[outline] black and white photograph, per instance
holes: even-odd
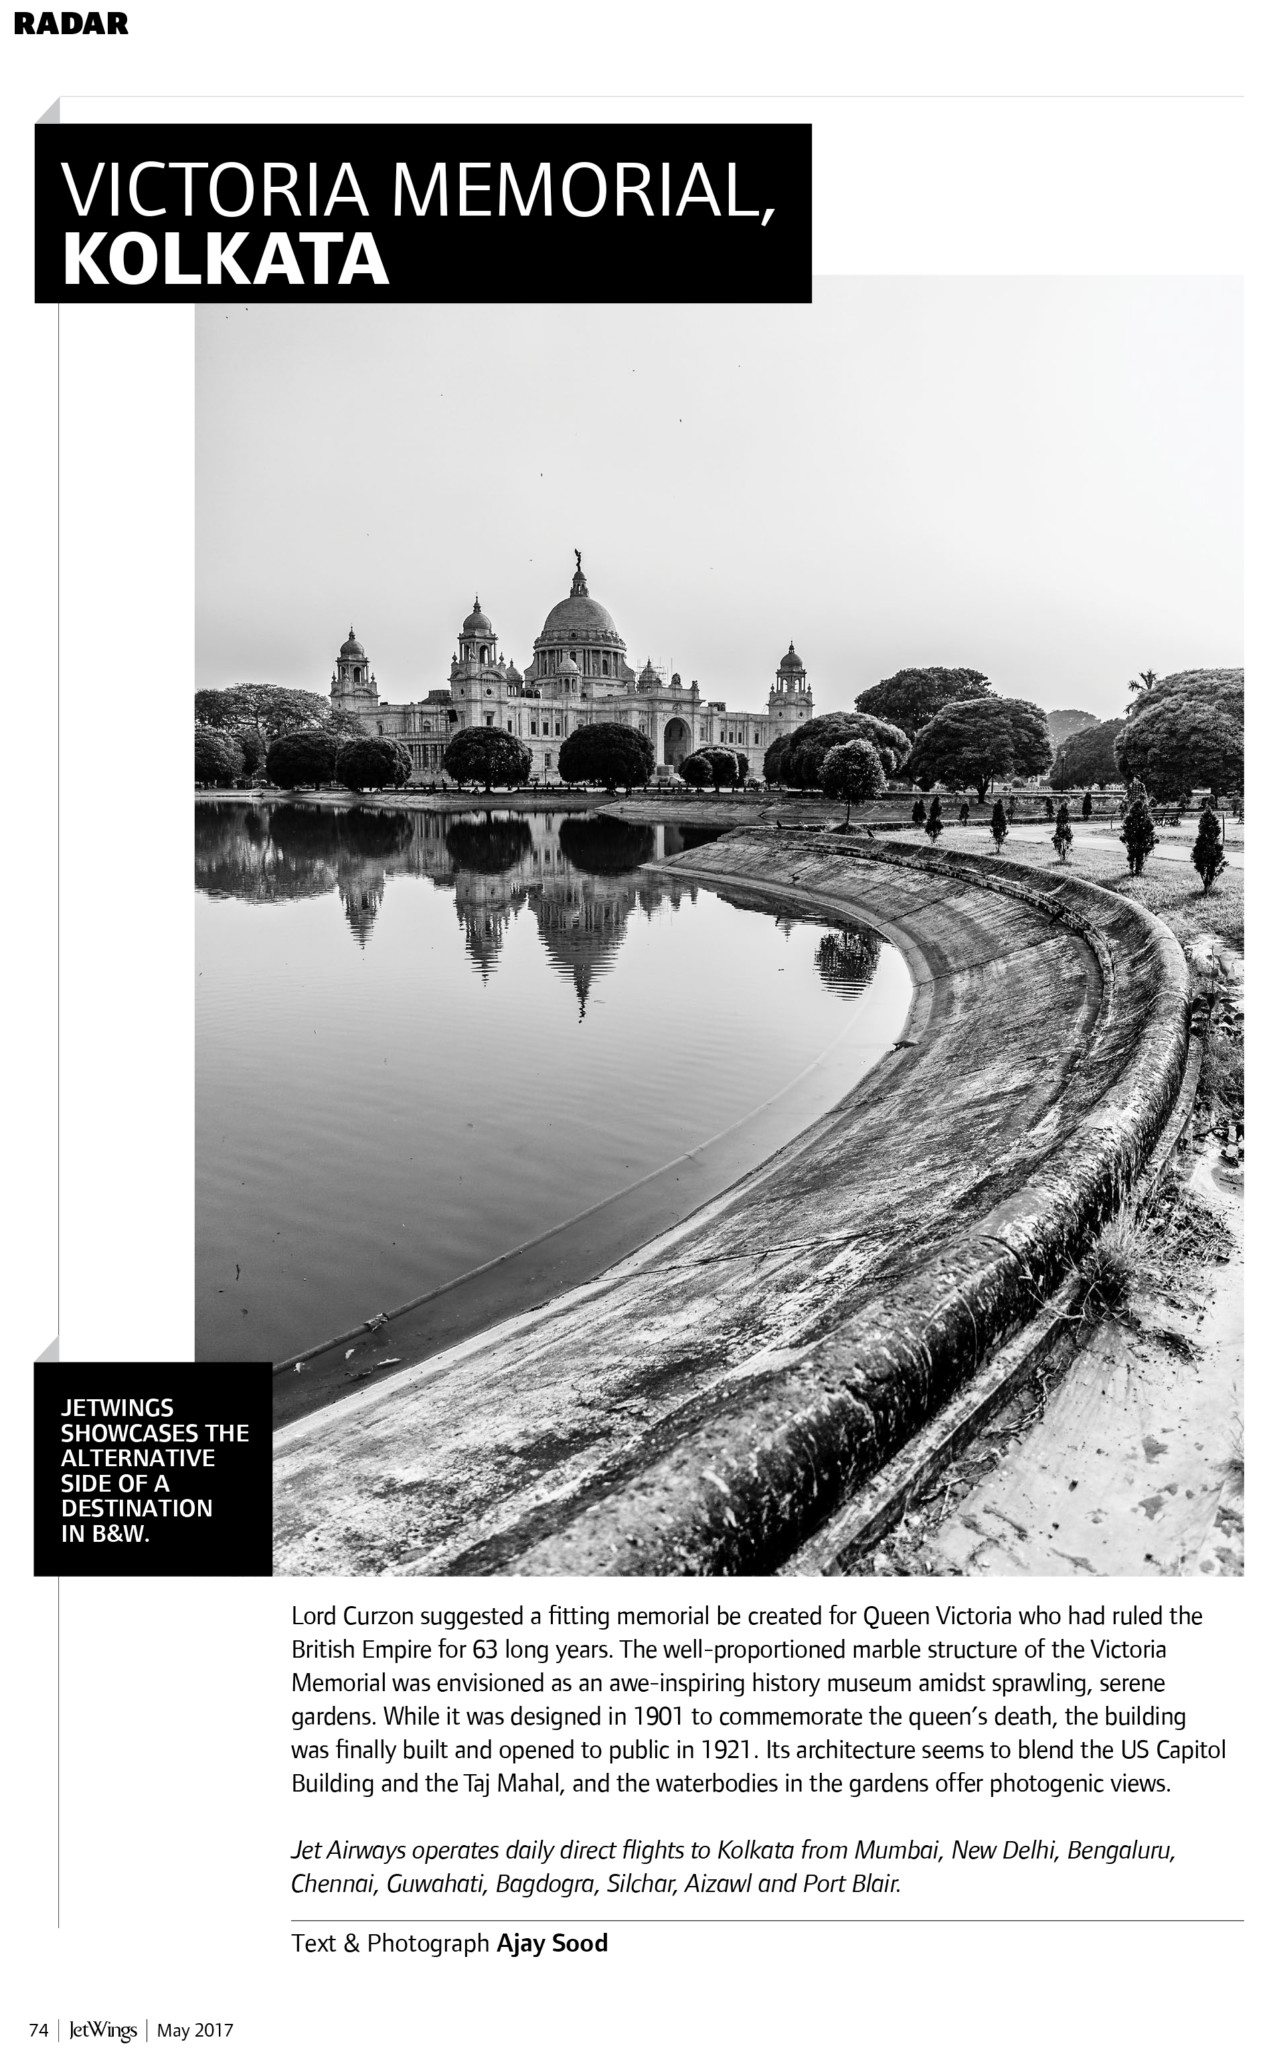
[[[1243,794],[1241,299],[1232,278],[817,278],[811,305],[588,305],[582,277],[541,305],[199,306],[196,312],[196,1358],[274,1368],[274,1571],[286,1575],[1221,1577],[1242,1572]]]

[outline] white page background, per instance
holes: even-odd
[[[291,1595],[317,1590],[281,1582],[63,1582],[61,1727],[53,1693],[53,1585],[26,1582],[22,1563],[14,1609],[26,1627],[25,1690],[11,1762],[21,1778],[24,1854],[14,1858],[22,2023],[43,2009],[239,2016],[236,2040],[289,2044],[463,2037],[741,2039],[884,2030],[902,2040],[962,2026],[989,2039],[1176,2040],[1236,2024],[1239,1953],[1232,1928],[627,1928],[607,1961],[490,1967],[292,1961],[275,1875],[289,1835],[283,1690]],[[59,1319],[51,1285],[49,1116],[53,1058],[50,770],[23,778],[14,798],[22,849],[9,907],[25,991],[12,1115],[20,1171],[8,1189],[20,1309],[15,1434],[26,1443],[26,1361],[61,1328],[63,1358],[181,1358],[192,1351],[192,942],[188,722],[193,676],[192,308],[66,311],[61,318],[62,1273]],[[63,118],[388,119],[812,119],[816,130],[815,267],[818,272],[1238,271],[1243,259],[1241,113],[1234,101],[667,101],[220,101],[68,100]],[[190,8],[149,53],[140,32],[127,53],[43,50],[24,70],[23,123],[70,85],[160,93],[177,77],[210,92],[274,77],[292,91],[399,76],[401,47],[371,8],[353,18]],[[1097,81],[1156,90],[1165,53],[1182,90],[1229,82],[1219,10],[1184,68],[1168,31],[1180,10],[1084,10],[1022,30],[1015,9],[988,9],[1002,35],[976,71],[935,9],[905,17],[913,32],[887,51],[850,19],[851,78],[881,90],[955,75],[996,93],[1042,79],[1066,91],[1080,84],[1078,21],[1099,22]],[[55,308],[28,307],[29,264],[16,282],[14,478],[7,508],[11,627],[25,678],[14,717],[29,746],[50,730],[58,611],[50,563]],[[641,86],[670,74],[665,53],[716,92],[770,48],[771,80],[815,78],[792,17],[683,19],[654,64],[646,15],[625,17],[620,77]],[[427,33],[439,72],[504,87],[528,23],[491,37],[474,19]],[[1243,1908],[1242,1814],[1186,1808],[1181,1833],[1208,1827],[1211,1914]],[[581,9],[571,81],[612,71],[594,59],[599,17]],[[6,137],[14,208],[29,191],[29,127]],[[63,1935],[50,1922],[57,1875],[52,1793],[60,1744]],[[1203,1588],[1212,1612],[1243,1613],[1251,1581]],[[1228,1670],[1219,1659],[1195,1682],[1213,1712],[1229,1698]],[[10,1494],[12,1557],[28,1555],[23,1485]],[[1129,1878],[1135,1912],[1161,1911],[1148,1879]],[[1027,1582],[1027,1598],[1065,1600],[1072,1583]],[[1159,1593],[1159,1583],[1113,1582],[1124,1601]],[[972,1595],[988,1603],[1001,1587],[976,1580]],[[1259,521],[1247,554],[1263,561]]]

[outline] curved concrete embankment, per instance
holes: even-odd
[[[1057,870],[1037,871],[989,857],[938,855],[817,833],[740,833],[670,863],[736,898],[864,919],[904,948],[917,989],[904,1039],[844,1102],[721,1197],[594,1281],[277,1436],[275,1568],[284,1573],[726,1574],[771,1571],[961,1385],[994,1344],[1025,1321],[1116,1204],[1165,1123],[1184,1071],[1189,1025],[1189,970],[1172,934],[1129,901]]]

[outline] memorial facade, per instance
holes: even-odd
[[[523,673],[500,652],[494,627],[478,598],[460,628],[447,684],[406,703],[383,702],[366,651],[352,630],[339,651],[330,686],[331,706],[355,714],[367,731],[400,739],[410,753],[414,781],[439,779],[446,745],[458,729],[482,724],[512,733],[530,748],[534,780],[558,780],[559,749],[566,736],[586,723],[611,722],[632,726],[650,739],[659,775],[670,776],[687,754],[704,745],[723,745],[745,753],[755,775],[770,742],[814,715],[807,672],[792,643],[777,665],[764,712],[732,711],[722,699],[705,699],[696,680],[687,684],[648,661],[638,674],[627,660],[627,646],[607,608],[589,594],[579,552],[569,594],[549,610]]]

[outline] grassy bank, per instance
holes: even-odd
[[[1065,872],[1115,890],[1146,908],[1170,927],[1191,958],[1212,939],[1241,953],[1243,948],[1244,891],[1242,868],[1229,866],[1206,895],[1189,860],[1150,858],[1141,877],[1129,876],[1125,851],[1113,826],[1074,845]],[[1010,861],[1050,871],[1062,867],[1048,839],[1024,838],[1011,831],[1001,852]],[[938,842],[947,851],[987,852],[991,843],[982,829],[950,826]],[[895,844],[929,845],[923,830],[911,828],[886,837]],[[1194,834],[1169,834],[1188,848]]]

